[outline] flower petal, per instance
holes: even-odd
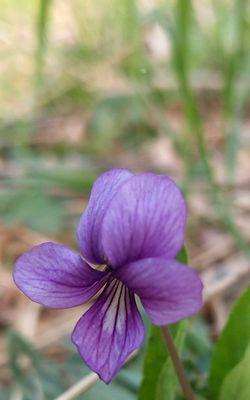
[[[100,237],[100,227],[110,202],[123,182],[124,182],[134,174],[126,169],[112,169],[102,174],[95,182],[92,189],[90,199],[87,207],[80,220],[77,233],[78,245],[84,257],[92,263],[100,264],[104,263],[104,256],[101,244],[99,239]]]
[[[183,197],[179,189],[175,183],[167,177],[148,173],[143,173],[132,177],[121,186],[111,202],[102,224],[102,241],[104,252],[112,267],[117,267],[129,262],[148,257],[164,257],[168,259],[174,258],[182,247],[184,240],[184,231],[186,219],[186,209]]]
[[[112,278],[111,279],[96,302],[82,317],[78,322],[72,334],[72,340],[77,347],[80,354],[90,368],[97,373],[102,380],[109,383],[131,353],[142,344],[144,336],[144,326],[136,305],[134,295],[120,282]]]
[[[116,270],[115,276],[123,282],[128,288],[136,293],[140,298],[142,303],[151,321],[157,325],[163,325],[173,323],[190,316],[199,311],[202,305],[202,290],[203,286],[197,273],[186,265],[182,264],[176,260],[166,260],[159,258],[149,258],[128,264]]]
[[[52,242],[48,242],[34,247],[30,250],[19,257],[16,262],[13,277],[15,282],[19,289],[25,293],[30,299],[45,306],[55,308],[68,308],[79,305],[83,303],[99,291],[107,277],[107,273],[95,270],[86,264],[78,253],[64,246]]]

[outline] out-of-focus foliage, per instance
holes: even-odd
[[[1,19],[6,35],[12,31],[13,41],[18,40],[18,31],[11,29],[17,22],[23,23],[23,35],[25,39],[15,50],[4,45],[2,51],[4,58],[0,102],[2,112],[0,130],[2,154],[12,162],[18,162],[18,171],[6,171],[12,182],[5,180],[1,193],[1,215],[8,221],[15,219],[35,229],[46,231],[46,221],[38,217],[34,223],[35,215],[42,214],[46,206],[49,232],[58,232],[69,223],[66,217],[68,201],[61,196],[55,196],[56,188],[83,190],[77,178],[82,172],[83,182],[88,173],[92,176],[93,165],[89,165],[89,158],[110,160],[117,151],[128,150],[135,152],[147,142],[162,134],[169,136],[185,165],[183,188],[190,192],[193,181],[206,179],[211,192],[211,196],[224,227],[230,231],[238,245],[247,252],[245,240],[235,225],[230,212],[215,183],[213,167],[206,141],[199,100],[193,90],[193,85],[198,82],[212,87],[221,77],[222,87],[218,89],[224,120],[222,127],[224,131],[225,168],[231,181],[237,164],[237,153],[240,147],[240,124],[247,101],[249,86],[249,8],[246,1],[205,1],[203,5],[196,1],[177,0],[172,2],[160,1],[127,0],[122,2],[103,0],[99,3],[77,0],[66,2],[42,0],[36,2],[23,1],[16,3],[3,1],[1,5]],[[185,114],[179,117],[184,120],[177,129],[170,126],[165,116],[166,108],[176,102],[180,103]],[[30,179],[26,163],[32,158],[44,179],[37,175]],[[24,190],[32,200],[33,206],[31,210]],[[239,80],[243,80],[244,84],[237,85]],[[69,116],[75,114],[71,122]]]
[[[249,345],[250,341],[250,288],[248,288],[242,295],[236,304],[231,313],[227,323],[216,345],[213,356],[211,369],[210,382],[211,398],[217,398],[219,392],[224,383],[224,378],[227,379],[227,383],[225,383],[225,389],[223,389],[223,393],[228,393],[228,383],[229,377],[225,378],[233,370],[231,377],[234,376],[236,380],[240,378],[240,372],[247,363],[247,358],[249,362],[249,351],[244,361],[242,361]],[[235,381],[235,387],[232,386],[232,390],[237,390],[237,384]],[[244,376],[242,376],[242,384],[244,381]],[[233,369],[237,364],[238,368]],[[240,381],[239,383],[238,389],[240,386]],[[238,365],[242,362],[241,366]]]
[[[243,358],[229,373],[226,377],[223,383],[219,399],[222,400],[232,400],[236,398],[240,400],[246,400],[249,398],[250,388],[249,373],[250,375],[250,347],[249,344],[246,353]]]
[[[39,400],[41,399],[52,400],[61,393],[65,391],[68,386],[89,373],[88,369],[84,364],[72,345],[65,345],[67,352],[63,363],[49,360],[45,358],[26,340],[16,332],[12,331],[8,334],[9,363],[14,383],[12,390],[1,391],[0,395],[0,399],[3,400],[12,394],[19,392],[23,394],[25,400]],[[112,385],[107,386],[103,383],[99,382],[84,395],[88,399],[99,398],[108,399],[112,397],[123,400],[128,399],[135,399],[136,394],[141,377],[141,357],[139,356],[136,360],[132,360],[130,364],[123,369]]]
[[[228,176],[232,178],[240,144],[239,136],[240,120],[247,100],[249,55],[247,51],[249,42],[249,11],[246,1],[205,2],[204,9],[196,2],[179,0],[174,2],[155,1],[149,6],[142,1],[128,0],[121,2],[102,0],[96,8],[95,2],[73,0],[69,3],[53,1],[28,2],[24,0],[14,6],[4,1],[1,8],[2,20],[6,22],[5,29],[10,29],[11,18],[26,21],[26,30],[22,33],[28,37],[25,45],[34,55],[26,53],[21,43],[16,53],[6,53],[8,46],[3,47],[5,73],[0,100],[3,121],[0,125],[1,144],[3,155],[12,161],[26,149],[26,156],[19,160],[19,171],[10,172],[11,184],[5,179],[1,195],[2,199],[1,213],[7,221],[16,219],[27,224],[32,228],[46,231],[46,220],[39,218],[34,222],[35,216],[43,213],[44,208],[51,223],[47,225],[50,232],[58,232],[67,225],[67,202],[59,196],[53,198],[58,185],[71,190],[77,177],[69,159],[81,156],[82,162],[74,161],[80,174],[92,169],[83,162],[86,155],[109,158],[119,149],[136,150],[162,132],[171,138],[176,149],[185,163],[184,189],[190,191],[192,180],[205,178],[211,190],[211,196],[223,224],[231,233],[240,247],[247,252],[247,246],[241,233],[234,224],[230,211],[217,188],[205,138],[198,100],[192,89],[193,81],[204,75],[203,82],[217,80],[217,74],[222,77],[222,109],[225,120],[225,167],[228,171]],[[169,126],[164,115],[166,107],[177,100],[184,108],[184,124],[179,132]],[[48,168],[47,178],[39,181],[39,190],[37,190],[37,176],[30,179],[25,165],[27,158],[42,159],[41,173]],[[71,112],[76,114],[76,128],[72,122],[70,140],[75,134],[83,138],[83,131],[87,130],[87,137],[82,141],[73,139],[70,147],[64,143],[64,123]],[[16,78],[15,92],[15,103],[9,108],[8,96]],[[50,130],[54,136],[53,124],[58,124],[59,139],[53,139]],[[238,90],[236,82],[241,79],[247,82]],[[53,178],[54,190],[49,188],[50,174]],[[20,64],[11,62],[14,57],[20,57]],[[32,210],[25,194],[32,199]],[[61,167],[62,163],[66,166],[62,174]],[[28,180],[24,186],[21,179]],[[24,62],[27,68],[21,67]]]
[[[114,166],[130,167],[139,170],[153,169],[176,177],[189,201],[197,184],[213,209],[211,221],[203,214],[206,225],[212,224],[231,235],[235,247],[249,256],[247,238],[236,219],[237,210],[233,203],[235,187],[246,187],[248,178],[246,163],[239,169],[241,154],[249,140],[246,133],[249,126],[250,52],[250,9],[248,0],[122,0],[73,0],[69,1],[51,0],[1,0],[0,27],[0,216],[3,226],[24,227],[64,241],[71,240],[80,214],[84,207],[93,182],[101,171]],[[197,396],[204,399],[230,399],[229,395],[236,393],[244,399],[248,389],[246,376],[248,359],[249,325],[247,306],[249,300],[246,293],[234,309],[227,325],[214,351],[209,386],[208,378],[213,346],[207,322],[199,318],[192,319],[188,325],[181,353],[186,373]],[[11,331],[8,336],[9,365],[12,378],[4,378],[4,387],[0,392],[0,400],[19,398],[21,392],[24,399],[53,399],[89,371],[70,344],[62,342],[63,353],[60,357],[43,355],[17,333]],[[179,387],[174,379],[159,328],[153,327],[146,347],[144,369],[141,353],[122,370],[112,385],[106,386],[99,382],[83,396],[87,399],[136,399],[138,392],[140,398],[153,400],[154,394],[163,399],[169,383],[178,400],[183,398]],[[172,333],[180,345],[183,334],[181,325],[173,328]],[[155,143],[164,139],[168,147],[156,148]],[[158,375],[162,378],[163,386],[157,387]],[[14,261],[8,254],[10,268]]]

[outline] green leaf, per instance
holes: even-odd
[[[216,345],[212,359],[212,363],[210,377],[210,382],[209,386],[211,391],[211,399],[217,399],[223,381],[226,376],[242,359],[250,340],[250,287],[248,287],[237,302],[232,310],[227,323]]]
[[[187,374],[187,378],[191,385],[196,395],[202,395],[207,399],[208,387],[208,373],[210,368],[213,345],[210,338],[210,331],[208,325],[201,317],[197,317],[189,321],[187,334],[185,340],[185,345],[183,349],[182,356],[184,362],[184,366]]]
[[[167,353],[165,344],[162,336],[160,327],[155,326],[151,326],[149,336],[149,338],[144,361],[143,378],[142,383],[139,390],[139,400],[151,400],[155,398],[157,386],[157,381],[161,372],[161,371],[165,364],[167,357]],[[177,256],[178,260],[184,263],[187,263],[187,253],[184,246]],[[179,325],[179,324],[173,326],[172,329]]]
[[[37,368],[39,364],[39,357],[37,352],[33,348],[31,344],[23,337],[17,332],[13,330],[10,330],[7,335],[7,345],[8,350],[9,366],[12,373],[16,381],[23,377],[24,371],[22,367],[19,362],[19,357],[24,354],[32,363]]]
[[[157,380],[167,357],[167,353],[166,349],[161,332],[160,327],[155,326],[151,325],[148,343],[144,362],[143,379],[139,392],[139,400],[153,400],[156,392]]]
[[[13,331],[9,331],[7,338],[8,348],[9,366],[13,379],[13,391],[18,388],[21,392],[24,399],[30,400],[31,399],[35,400],[39,400],[43,398],[43,390],[41,386],[37,371],[40,365],[39,354],[35,351],[30,343],[17,332]],[[26,358],[26,364],[29,367],[24,368],[22,363]]]
[[[221,389],[219,400],[249,400],[250,388],[250,344],[249,344],[245,355],[241,362],[236,365],[228,374],[224,380]]]
[[[89,193],[93,184],[93,183],[98,176],[95,172],[91,171],[87,171],[80,169],[74,169],[74,170],[60,166],[59,168],[47,169],[43,168],[34,168],[29,171],[29,176],[33,178],[42,185],[47,185],[65,188],[72,190],[77,190],[83,192]]]
[[[165,361],[160,373],[157,383],[156,391],[156,395],[155,400],[174,400],[175,398],[176,390],[178,386],[178,381],[174,367],[172,361],[168,355],[166,362]],[[186,331],[187,321],[183,321],[179,323],[177,332],[175,338],[174,342],[177,350],[180,353],[182,347],[184,342]]]
[[[187,252],[185,247],[184,248],[184,245],[178,254],[176,258],[179,261],[184,264],[187,264],[188,262],[188,257]]]
[[[62,203],[44,193],[39,189],[34,187],[32,191],[24,189],[2,193],[0,193],[0,216],[8,223],[23,223],[35,230],[42,231],[48,233],[54,233],[60,231],[64,225],[64,219]]]

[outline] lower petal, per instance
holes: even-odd
[[[176,260],[167,260],[160,258],[149,258],[128,264],[120,268],[115,272],[115,276],[123,282],[128,288],[136,293],[140,298],[143,306],[152,322],[157,325],[163,325],[173,323],[190,316],[198,312],[202,305],[202,290],[203,286],[197,273],[192,269]]]
[[[140,346],[144,338],[144,328],[143,323],[135,302],[134,294],[127,289],[122,283],[115,279],[111,278],[101,295],[95,303],[81,318],[78,322],[72,334],[72,340],[77,347],[80,354],[90,369],[96,372],[104,382],[109,383],[131,353]]]
[[[32,300],[48,307],[57,308],[68,308],[82,304],[96,294],[104,284],[107,279],[107,274],[93,269],[84,261],[78,253],[64,246],[52,242],[48,242],[34,247],[17,259],[13,275],[14,281],[19,289]]]

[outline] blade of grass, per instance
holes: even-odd
[[[247,0],[235,0],[234,5],[235,25],[235,33],[234,48],[228,56],[226,60],[225,66],[224,81],[223,100],[224,108],[224,117],[229,118],[237,102],[237,98],[235,98],[235,92],[236,88],[237,78],[241,70],[242,64],[243,61],[247,52],[247,23],[246,19],[247,11]]]
[[[222,95],[223,103],[223,112],[225,123],[224,131],[225,129],[225,164],[228,182],[232,184],[233,174],[235,169],[238,149],[239,149],[239,138],[240,130],[238,129],[239,121],[244,104],[244,100],[246,96],[242,96],[237,89],[237,82],[239,78],[244,70],[244,65],[248,51],[249,41],[247,36],[247,0],[234,0],[234,6],[235,36],[233,52],[227,56],[224,71],[224,86]]]
[[[25,130],[25,134],[20,135],[20,138],[17,143],[15,140],[15,147],[20,145],[20,148],[26,148],[26,146],[30,144],[31,138],[34,133],[35,129],[36,123],[37,106],[41,104],[41,89],[43,85],[44,81],[44,58],[46,49],[47,41],[47,28],[48,24],[49,8],[51,4],[52,0],[39,0],[38,5],[38,11],[36,20],[35,25],[36,47],[34,57],[34,65],[33,88],[33,112]]]
[[[46,50],[47,44],[47,33],[48,27],[49,11],[50,5],[51,7],[52,0],[40,0],[39,5],[38,14],[36,24],[36,36],[37,44],[35,56],[35,90],[39,91],[43,82],[44,74],[44,58]]]

